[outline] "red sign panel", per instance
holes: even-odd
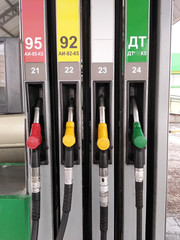
[[[45,62],[45,58],[44,39],[44,0],[22,0],[22,17],[23,37],[23,44],[24,58],[24,62]]]

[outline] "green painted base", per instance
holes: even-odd
[[[0,240],[30,240],[30,197],[26,195],[24,196],[9,196],[5,195],[5,196],[1,195],[0,198]]]

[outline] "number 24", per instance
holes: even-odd
[[[141,67],[132,67],[132,73],[141,73]]]

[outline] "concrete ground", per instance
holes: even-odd
[[[169,151],[168,172],[168,178],[167,197],[167,208],[166,229],[166,240],[180,240],[180,123],[170,123],[169,130],[171,131],[169,134]]]

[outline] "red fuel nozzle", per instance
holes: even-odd
[[[42,141],[41,126],[39,123],[34,123],[32,124],[31,133],[29,137],[26,142],[26,143],[28,147],[28,148],[33,149],[39,148],[38,147],[41,143]]]

